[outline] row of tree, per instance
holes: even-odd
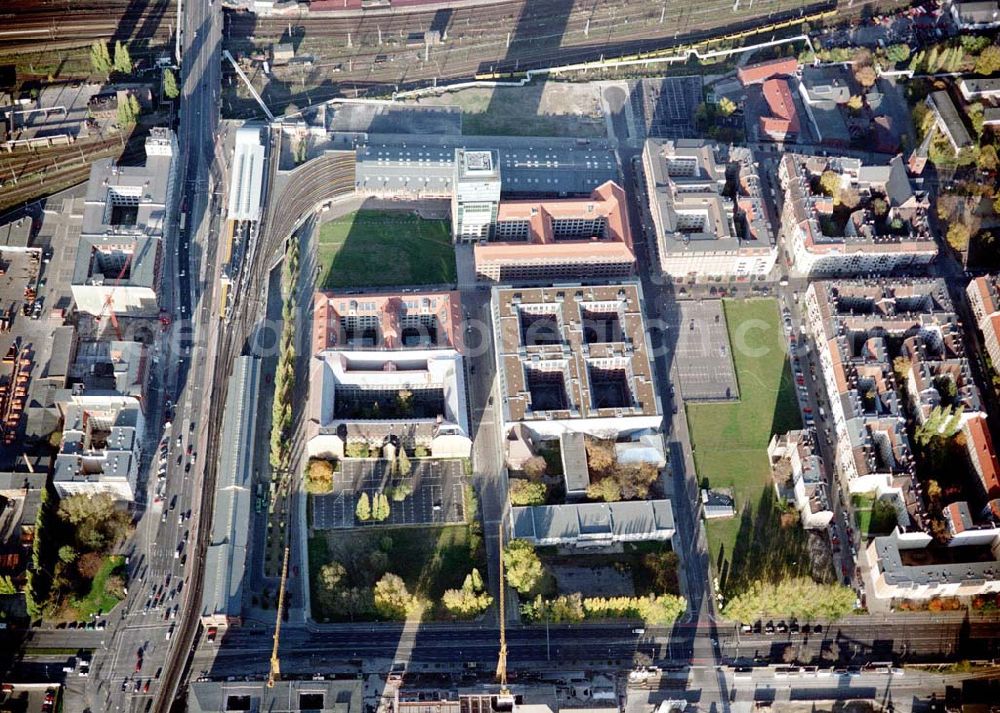
[[[807,577],[796,577],[775,582],[767,581],[754,582],[744,591],[731,598],[724,606],[723,613],[728,619],[749,623],[768,616],[793,617],[804,620],[837,620],[853,611],[857,596],[851,588],[836,584],[820,584]]]
[[[551,599],[545,599],[540,595],[521,605],[522,616],[529,621],[543,620],[555,623],[569,623],[578,622],[588,619],[618,619],[623,618],[640,619],[649,624],[662,626],[671,624],[687,610],[687,602],[683,597],[672,595],[650,595],[643,597],[584,597],[579,593],[560,595]]]
[[[273,469],[280,470],[286,468],[289,457],[289,441],[293,420],[292,402],[295,385],[295,360],[296,356],[294,344],[296,313],[296,282],[299,269],[299,241],[293,237],[288,248],[283,269],[283,284],[286,297],[283,307],[283,326],[281,339],[279,360],[274,379],[275,389],[272,407],[272,416],[270,450],[270,463]]]
[[[384,492],[379,492],[370,498],[367,492],[362,492],[359,496],[356,505],[355,516],[358,521],[363,522],[371,521],[382,522],[389,518],[391,512],[388,497]]]
[[[115,42],[113,59],[109,52],[107,43],[101,41],[95,41],[90,47],[90,57],[92,70],[97,74],[109,78],[112,72],[130,76],[133,71],[133,63],[127,46],[121,41]]]

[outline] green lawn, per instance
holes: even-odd
[[[106,582],[113,573],[124,565],[124,558],[120,556],[109,556],[92,581],[89,593],[83,598],[73,603],[73,609],[77,612],[79,620],[89,620],[93,614],[105,614],[118,604],[120,599],[106,591]]]
[[[797,569],[808,566],[801,554],[805,539],[800,527],[782,528],[776,507],[766,449],[772,434],[800,427],[801,423],[777,303],[772,299],[723,300],[741,399],[731,403],[695,403],[685,406],[698,478],[713,488],[731,487],[736,503],[737,517],[731,519],[710,521],[706,524],[712,560],[721,579],[731,575],[735,580],[752,579],[769,567],[751,553],[758,551],[765,555],[780,554],[774,559]]]
[[[375,211],[362,210],[322,224],[318,240],[318,271],[317,284],[321,289],[455,283],[456,279],[455,256],[448,222],[443,220],[426,220],[405,212]]]
[[[859,531],[865,539],[890,533],[897,523],[897,517],[894,509],[888,501],[880,500],[869,494],[856,494],[851,497],[855,513],[855,520]]]

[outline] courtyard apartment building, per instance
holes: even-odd
[[[972,470],[991,467],[996,462],[989,442],[978,391],[965,356],[960,321],[954,311],[943,280],[915,279],[901,281],[861,281],[815,282],[806,290],[806,325],[815,340],[835,434],[836,470],[847,493],[868,493],[890,500],[896,509],[897,527],[889,537],[876,538],[869,551],[876,597],[935,596],[950,590],[917,587],[902,595],[889,585],[924,579],[929,581],[942,577],[908,569],[922,557],[930,562],[949,557],[968,558],[964,550],[937,553],[945,547],[935,540],[906,427],[907,411],[923,424],[938,408],[961,412],[959,423]],[[950,518],[949,547],[981,547],[999,534],[995,523],[1000,503],[987,501],[989,494],[975,491],[946,505],[968,510],[970,501],[988,503],[981,511],[964,519]],[[986,443],[991,452],[980,452]],[[911,551],[901,557],[898,550]]]
[[[462,310],[459,292],[352,294],[317,292],[314,299],[307,433],[309,455],[344,457],[352,445],[376,448],[391,443],[411,449],[423,448],[436,457],[467,457],[471,451],[463,361]]]
[[[87,395],[82,393],[72,395],[69,400],[59,404],[64,420],[61,444],[54,463],[53,483],[61,498],[77,494],[91,495],[106,492],[118,500],[134,501],[140,461],[145,419],[138,400],[132,397],[116,395]]]
[[[764,278],[771,270],[776,262],[775,237],[753,154],[749,149],[738,147],[726,148],[710,141],[681,139],[675,140],[647,139],[643,152],[643,169],[647,202],[655,231],[661,270],[676,280],[703,281],[707,280]]]
[[[533,200],[504,200],[499,202],[493,223],[488,229],[490,237],[473,246],[477,277],[483,281],[500,282],[581,279],[607,279],[629,277],[634,271],[635,262],[632,233],[629,225],[625,192],[616,183],[609,181],[594,190],[588,198],[564,198]]]
[[[800,275],[824,276],[886,273],[904,267],[921,267],[932,261],[938,252],[928,222],[929,200],[923,192],[914,190],[901,157],[894,158],[888,165],[866,166],[859,159],[785,154],[779,163],[779,176],[784,194],[782,220],[785,247],[792,261],[794,272]],[[831,196],[821,186],[831,178],[837,183]]]
[[[158,313],[158,290],[161,276],[163,243],[171,222],[170,211],[172,204],[177,163],[174,159],[178,150],[176,136],[169,128],[154,127],[145,143],[147,158],[144,166],[119,166],[110,159],[95,162],[92,166],[84,203],[84,214],[71,284],[71,291],[78,310],[91,315],[111,314],[137,316],[146,316]]]

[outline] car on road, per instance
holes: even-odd
[[[137,659],[135,668],[135,672],[137,673],[141,671],[143,660],[141,656],[140,655]]]
[[[128,684],[128,679],[124,678],[121,685],[121,691],[126,691]]]

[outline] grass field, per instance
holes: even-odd
[[[771,299],[749,300],[724,300],[724,308],[741,399],[737,402],[720,404],[687,404],[686,410],[697,472],[700,480],[714,488],[731,487],[736,503],[737,518],[707,522],[707,530],[712,559],[722,580],[729,575],[741,580],[755,577],[757,567],[768,568],[750,554],[756,550],[765,555],[779,555],[775,559],[808,567],[808,562],[800,562],[805,543],[801,527],[789,528],[784,533],[779,521],[766,450],[771,435],[799,427],[800,419],[776,301]]]
[[[105,614],[118,604],[120,599],[106,591],[106,584],[108,579],[113,573],[124,565],[124,558],[116,555],[107,557],[103,565],[92,581],[89,593],[83,598],[73,604],[73,609],[77,612],[79,620],[89,620],[93,614]]]
[[[455,256],[447,220],[426,220],[405,212],[369,211],[363,210],[322,224],[318,240],[318,272],[317,285],[321,289],[455,283],[456,279]]]

